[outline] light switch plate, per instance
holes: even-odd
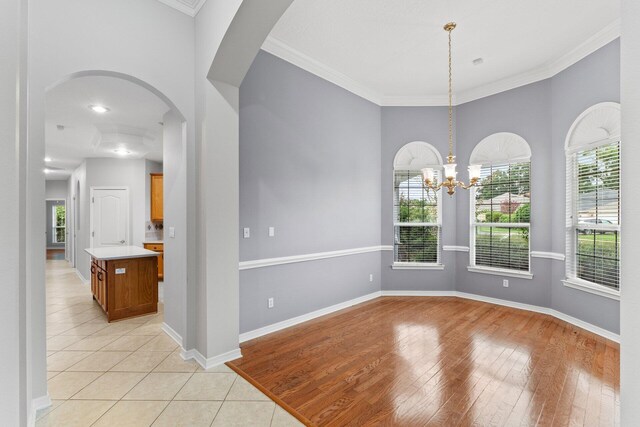
[[[171,238],[175,238],[175,227],[169,227],[169,237]]]
[[[275,235],[275,227],[269,227],[268,230],[268,236],[270,237],[274,237]]]

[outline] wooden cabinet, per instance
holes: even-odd
[[[150,220],[155,222],[159,222],[163,221],[163,173],[151,173],[150,176]]]
[[[157,312],[158,296],[158,277],[156,256],[136,258],[119,259],[103,261],[92,258],[91,273],[91,289],[94,298],[106,313],[108,322]]]
[[[159,253],[158,260],[158,280],[163,280],[164,276],[164,264],[163,247],[164,249],[163,243],[144,243],[144,248],[150,250],[154,251]]]

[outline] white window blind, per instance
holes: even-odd
[[[440,191],[436,192],[424,188],[421,171],[403,170],[394,170],[394,262],[399,263],[430,264],[436,264],[440,262],[440,239],[441,229],[439,197],[440,199]],[[436,171],[436,179],[439,179],[440,172]]]
[[[568,279],[588,285],[603,286],[610,290],[619,291],[620,284],[620,142],[615,141],[605,141],[600,145],[592,146],[567,155],[567,223],[566,244],[567,252],[566,273]]]
[[[493,165],[483,165],[479,184],[471,193],[472,210],[471,227],[471,266],[526,272],[530,271],[530,246],[529,242],[530,220],[530,162]]]

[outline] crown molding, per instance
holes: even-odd
[[[207,0],[195,0],[191,1],[187,0],[158,0],[158,1],[185,14],[194,18]]]
[[[382,105],[382,100],[379,93],[336,70],[327,66],[305,54],[291,47],[282,41],[270,35],[261,46],[263,50],[323,79],[328,81],[369,101],[378,105]]]
[[[365,85],[291,47],[281,40],[270,35],[263,44],[262,49],[302,69],[328,81],[380,106],[448,106],[448,95],[422,96],[384,95]],[[572,50],[557,58],[529,71],[454,94],[453,105],[459,105],[529,84],[550,78],[578,62],[620,36],[620,20],[616,20]]]
[[[457,93],[456,101],[458,106],[459,105],[506,91],[550,78],[563,71],[619,37],[621,32],[621,23],[619,19],[612,23],[570,51],[559,57],[527,72],[471,89]]]

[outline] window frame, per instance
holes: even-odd
[[[396,216],[395,207],[396,191],[395,179],[396,181],[396,172],[403,171],[410,173],[414,173],[418,176],[422,176],[421,170],[398,168],[394,166],[392,176],[392,209],[393,231],[394,240],[393,245],[393,258],[392,269],[410,269],[441,270],[445,268],[442,262],[442,189],[436,190],[437,210],[437,221],[434,223],[418,223],[398,222]],[[436,262],[431,262],[427,263],[421,262],[409,262],[397,261],[397,251],[395,239],[397,227],[411,227],[409,226],[420,227],[438,227],[436,251],[437,255]],[[431,165],[426,167],[432,167],[438,175],[438,180],[442,173],[442,165]],[[430,190],[425,189],[425,191],[434,191]]]
[[[61,203],[59,204],[52,204],[51,219],[52,217],[52,235],[51,244],[66,244],[66,237],[67,218],[66,205]],[[65,209],[65,224],[62,226],[56,226],[57,213],[56,211],[58,206],[63,206]],[[59,228],[65,230],[64,234],[65,236],[65,241],[61,242],[57,240],[57,232]]]
[[[469,193],[470,197],[469,210],[469,239],[470,243],[469,250],[469,265],[466,269],[470,272],[489,274],[528,279],[533,279],[531,259],[531,243],[532,233],[531,220],[527,223],[480,223],[476,222],[476,203],[477,187],[472,187]],[[478,226],[489,227],[518,228],[526,228],[529,230],[528,247],[528,270],[521,270],[488,266],[480,265],[476,264],[476,230]],[[531,158],[527,159],[516,159],[509,161],[508,160],[491,163],[483,163],[481,168],[499,166],[506,166],[514,164],[522,164],[527,163],[529,166],[529,187],[531,184]],[[529,202],[531,205],[531,196]]]
[[[613,231],[617,231],[620,237],[622,223],[621,210],[619,210],[618,225],[597,225],[593,227],[587,227],[579,225],[577,192],[578,188],[578,177],[575,165],[579,153],[615,144],[619,146],[619,157],[622,158],[621,141],[619,134],[593,142],[578,144],[566,147],[565,151],[566,191],[565,232],[565,279],[561,281],[565,286],[616,300],[620,300],[620,290],[622,286],[620,274],[617,290],[611,287],[577,277],[577,269],[576,236],[577,230],[582,229]],[[622,205],[622,194],[620,192],[617,204]],[[618,264],[620,269],[621,262],[619,259]],[[619,175],[618,179],[619,185],[621,180]]]

